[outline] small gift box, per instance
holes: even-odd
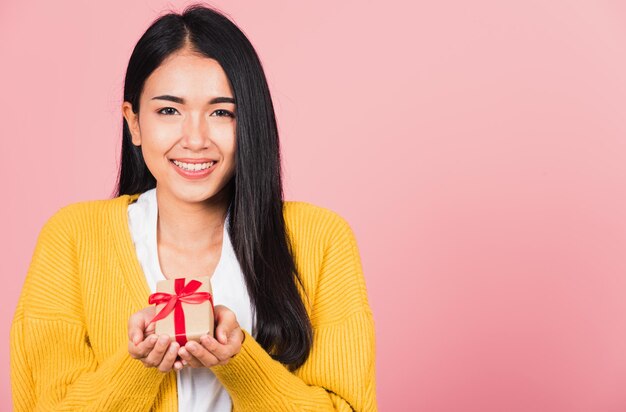
[[[157,283],[157,292],[149,295],[149,304],[156,304],[156,314],[150,323],[155,322],[155,331],[156,335],[165,334],[169,335],[172,341],[177,341],[182,347],[189,340],[199,341],[201,336],[207,333],[213,337],[214,317],[214,310],[212,292],[209,277],[189,277],[163,280]]]

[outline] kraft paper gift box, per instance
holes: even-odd
[[[156,322],[155,331],[156,335],[165,334],[169,335],[172,341],[177,341],[182,347],[189,339],[199,342],[201,335],[208,334],[213,336],[214,320],[214,310],[210,277],[188,277],[186,278],[168,279],[157,282],[157,292],[150,295],[148,303],[156,305],[156,314],[151,322]]]

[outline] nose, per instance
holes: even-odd
[[[200,114],[191,114],[185,119],[183,127],[183,135],[181,141],[183,147],[192,150],[201,150],[207,148],[211,142],[209,134],[209,129],[207,120]]]

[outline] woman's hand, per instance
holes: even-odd
[[[154,334],[155,328],[155,323],[148,324],[155,314],[155,306],[149,306],[130,316],[128,323],[128,333],[129,339],[128,350],[132,358],[140,360],[147,367],[154,367],[163,373],[167,373],[173,369],[179,370],[183,368],[182,362],[177,359],[177,353],[180,345],[175,341],[170,343],[170,339],[168,335],[164,335],[158,336]]]
[[[189,341],[177,351],[185,364],[193,368],[204,367],[209,368],[216,365],[224,365],[234,356],[240,351],[245,336],[236,319],[236,314],[223,305],[217,305],[215,308],[215,333],[217,340],[208,334],[203,335],[200,340],[201,344],[194,341]]]

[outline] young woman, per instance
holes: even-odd
[[[260,61],[246,36],[224,15],[196,4],[180,14],[163,15],[152,24],[138,42],[129,61],[124,85],[122,154],[117,194],[111,199],[81,202],[63,207],[50,218],[41,230],[11,328],[11,376],[15,410],[223,411],[238,410],[271,411],[376,411],[374,327],[355,238],[346,220],[330,210],[304,202],[283,201],[278,136],[272,102]],[[181,346],[167,336],[154,335],[154,307],[147,302],[159,279],[210,275],[215,305],[215,333]]]

